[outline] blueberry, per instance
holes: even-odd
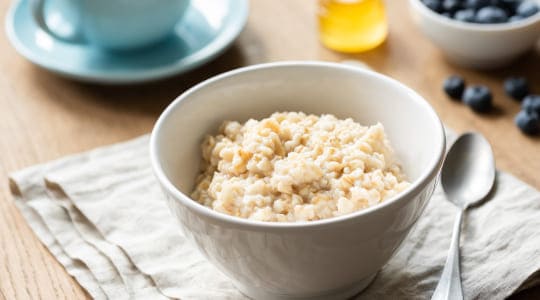
[[[492,95],[490,90],[485,86],[479,85],[475,85],[469,87],[465,89],[463,96],[463,102],[469,106],[476,112],[486,112],[490,110],[492,106]]]
[[[522,1],[523,0],[492,0],[491,4],[505,9],[509,11],[514,12]]]
[[[506,93],[513,98],[519,101],[521,101],[524,97],[528,95],[529,91],[528,83],[526,79],[522,77],[509,77],[504,81],[503,86]]]
[[[442,3],[443,10],[445,11],[453,14],[454,13],[461,8],[461,1],[459,0],[444,0]]]
[[[506,11],[498,7],[494,6],[487,6],[482,8],[477,12],[476,17],[476,22],[481,23],[487,24],[494,23],[502,23],[507,22],[508,18]]]
[[[465,83],[463,78],[459,76],[455,75],[452,75],[445,80],[443,84],[443,88],[447,95],[453,99],[460,100],[462,96],[465,87]]]
[[[516,12],[519,15],[526,18],[535,14],[539,11],[539,7],[538,6],[535,2],[531,1],[524,1],[517,7]]]
[[[460,10],[455,13],[454,15],[454,19],[464,22],[474,22],[475,20],[475,10],[473,9],[463,9],[465,10]]]
[[[525,18],[519,15],[515,15],[509,18],[509,22],[516,22],[520,21],[524,19]]]
[[[452,13],[448,12],[445,12],[441,13],[441,17],[442,16],[449,18],[452,18]]]
[[[523,133],[530,135],[538,134],[540,131],[540,116],[535,112],[528,112],[522,109],[516,116],[514,120],[516,125],[518,126]]]
[[[466,0],[464,6],[465,8],[469,8],[477,10],[483,7],[487,6],[491,4],[491,1],[489,0]]]
[[[540,95],[530,95],[526,97],[525,97],[522,103],[522,110],[532,113],[533,112],[540,115]]]
[[[443,12],[442,2],[439,0],[422,0],[422,1],[426,7],[427,7],[433,11],[439,13]]]

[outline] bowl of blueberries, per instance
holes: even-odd
[[[426,36],[443,51],[449,60],[462,66],[479,69],[491,69],[501,67],[511,62],[522,54],[535,47],[540,37],[540,0],[410,0],[411,12],[415,21]]]

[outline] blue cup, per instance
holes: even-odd
[[[36,23],[45,31],[56,38],[73,44],[87,44],[109,50],[129,50],[152,45],[162,40],[172,33],[176,25],[182,18],[189,5],[190,0],[54,0],[46,5],[47,0],[31,0],[33,13]]]

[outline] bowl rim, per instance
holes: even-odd
[[[409,0],[412,7],[417,10],[425,16],[437,22],[460,29],[481,32],[497,32],[515,30],[525,28],[540,22],[540,11],[534,15],[519,21],[515,22],[488,24],[470,23],[459,21],[445,17],[433,11],[424,5],[421,0]],[[532,0],[535,2],[540,6],[540,0]]]
[[[403,200],[410,199],[420,192],[429,182],[437,176],[445,156],[446,142],[444,127],[436,112],[426,100],[412,89],[394,79],[376,72],[354,66],[331,62],[309,61],[284,61],[252,65],[232,70],[215,76],[205,80],[190,88],[176,98],[162,113],[155,124],[150,136],[150,158],[153,171],[164,190],[174,197],[173,201],[178,201],[186,208],[215,222],[224,223],[230,226],[248,227],[254,230],[313,229],[319,229],[324,226],[342,224],[352,221],[363,216],[376,213]],[[341,216],[312,221],[298,222],[278,222],[256,221],[233,216],[218,212],[202,205],[178,189],[167,176],[163,170],[158,155],[158,136],[164,124],[177,106],[199,90],[222,80],[242,74],[266,69],[285,68],[293,68],[296,67],[305,67],[339,69],[368,75],[396,86],[408,95],[410,99],[425,109],[439,132],[439,136],[433,145],[436,149],[436,153],[420,176],[405,190],[379,204]]]

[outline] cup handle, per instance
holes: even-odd
[[[73,43],[82,43],[83,40],[78,33],[72,36],[63,36],[58,34],[51,30],[47,24],[46,25],[44,10],[46,0],[30,0],[31,8],[33,17],[37,25],[44,31],[55,38],[66,42]]]

